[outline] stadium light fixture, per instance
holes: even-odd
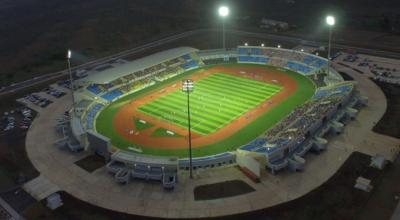
[[[223,39],[222,45],[223,43],[223,49],[225,50],[226,46],[225,48],[225,19],[229,14],[229,8],[226,6],[220,6],[218,10],[218,13],[219,15],[222,19],[222,32],[223,36],[222,39],[223,37],[222,41]]]
[[[331,51],[331,45],[332,33],[332,29],[336,22],[334,17],[330,15],[329,14],[326,18],[326,22],[329,27],[329,31],[328,48],[328,54],[327,61],[328,59],[327,66],[327,72],[329,76],[330,71],[330,67]]]
[[[335,24],[335,17],[331,16],[327,16],[326,19],[326,23],[330,26],[336,25]]]
[[[72,105],[72,112],[75,116],[75,104],[74,87],[73,79],[72,75],[71,66],[70,60],[72,56],[72,53],[70,49],[68,49],[67,52],[67,57],[66,55],[67,60],[67,64],[70,80],[71,89]]]
[[[225,17],[229,15],[229,8],[226,6],[220,6],[218,10],[218,12],[221,17]]]
[[[192,155],[192,149],[191,136],[191,132],[190,105],[190,98],[189,94],[194,91],[194,84],[193,80],[189,79],[186,79],[182,81],[182,91],[186,93],[187,95],[187,102],[188,128],[188,132],[189,138],[188,136],[189,150],[189,163],[190,177],[192,180],[193,176]]]
[[[194,84],[193,80],[189,79],[185,79],[187,80],[183,80],[182,85],[182,90],[185,92],[190,92],[188,93],[192,92],[194,88]]]

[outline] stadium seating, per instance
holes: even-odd
[[[193,60],[190,61],[181,65],[182,68],[186,70],[194,68],[197,68],[198,66],[198,65],[197,61]]]
[[[261,57],[245,56],[239,56],[238,59],[239,62],[243,62],[256,63],[265,64],[269,62],[270,60],[270,58],[266,57]]]
[[[264,47],[249,47],[238,47],[237,51],[238,55],[238,62],[261,63],[268,63],[271,65],[285,67],[306,75],[311,74],[327,65],[327,60],[314,55],[310,55],[306,53],[298,51],[291,50],[278,48]],[[267,60],[261,59],[259,57],[267,58]]]
[[[202,60],[206,66],[207,65],[221,64],[226,63],[237,63],[238,59],[235,57],[229,57],[229,59],[219,58],[208,58],[206,59],[202,58]]]
[[[252,151],[256,151],[266,143],[266,139],[260,138],[258,138],[248,144],[243,146],[240,148],[241,150]]]
[[[348,93],[352,90],[353,86],[353,84],[349,83],[351,84],[341,84],[328,87],[324,87],[316,91],[313,97],[313,99],[319,99],[330,96],[342,96]]]
[[[123,92],[121,90],[117,89],[113,90],[109,92],[108,92],[101,96],[104,99],[110,102],[122,95],[123,95]]]
[[[305,74],[309,74],[312,70],[313,69],[309,67],[302,64],[291,61],[288,61],[287,63],[287,67],[297,72]]]
[[[239,55],[261,55],[263,54],[263,50],[260,48],[240,48],[238,49]]]
[[[92,108],[88,110],[86,117],[86,128],[89,129],[93,129],[94,121],[95,118],[97,114],[104,106],[103,104],[97,103],[92,107]]]
[[[98,86],[100,85],[94,84],[90,85],[87,87],[87,91],[88,90],[93,93],[97,95],[103,92],[103,90]]]
[[[186,60],[184,61],[189,61],[193,59],[191,58],[190,54],[186,54],[181,57],[184,59]]]
[[[323,59],[310,55],[308,55],[304,58],[303,62],[308,65],[311,66],[318,68],[320,68],[326,65],[327,65],[327,61]]]

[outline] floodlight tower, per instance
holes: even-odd
[[[72,103],[72,107],[73,113],[75,116],[75,104],[74,87],[72,74],[70,61],[72,54],[71,50],[69,48],[67,51],[67,64],[69,73],[71,89]]]
[[[225,50],[226,46],[225,48],[225,19],[229,14],[229,8],[225,6],[220,6],[218,10],[219,17],[220,16],[222,19],[222,24],[223,40],[223,49]]]
[[[190,100],[189,95],[194,89],[194,84],[193,80],[189,79],[187,79],[182,81],[182,91],[187,93],[187,104],[188,122],[188,132],[189,138],[188,136],[189,150],[189,163],[190,177],[192,180],[193,176],[192,171],[193,171],[192,164],[192,152],[191,133],[191,125],[190,106]]]
[[[326,22],[329,27],[329,32],[328,49],[328,76],[330,72],[330,67],[331,51],[331,43],[332,33],[332,29],[335,24],[335,17],[329,15],[329,16],[326,17]]]

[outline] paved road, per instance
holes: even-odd
[[[73,71],[78,69],[89,68],[108,62],[112,59],[117,59],[129,56],[169,43],[185,38],[204,33],[220,31],[219,29],[198,29],[194,30],[188,31],[170,36],[130,49],[108,56],[79,65],[72,68]],[[13,84],[0,90],[0,96],[13,93],[38,84],[53,80],[61,79],[66,77],[68,73],[66,70],[56,72],[47,74],[21,82]],[[263,38],[267,40],[272,40],[286,42],[290,42],[296,44],[301,44],[321,46],[325,46],[326,42],[309,41],[301,38],[274,34],[262,33],[256,33],[238,30],[227,30],[227,34],[233,34],[243,36],[259,38]],[[372,55],[396,58],[400,58],[400,53],[356,47],[342,44],[333,44],[331,48],[338,49],[350,49],[358,52]]]

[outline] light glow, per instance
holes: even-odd
[[[185,79],[187,80],[183,80],[182,83],[182,91],[185,92],[192,92],[194,88],[194,84],[193,80],[189,79]]]
[[[326,19],[326,23],[330,26],[331,26],[335,25],[335,18],[332,16],[327,16]]]
[[[219,6],[218,12],[221,17],[225,17],[229,15],[229,8],[225,6],[221,6],[220,8]]]
[[[70,59],[71,59],[71,53],[72,55],[71,50],[68,49],[67,54],[67,58]]]

